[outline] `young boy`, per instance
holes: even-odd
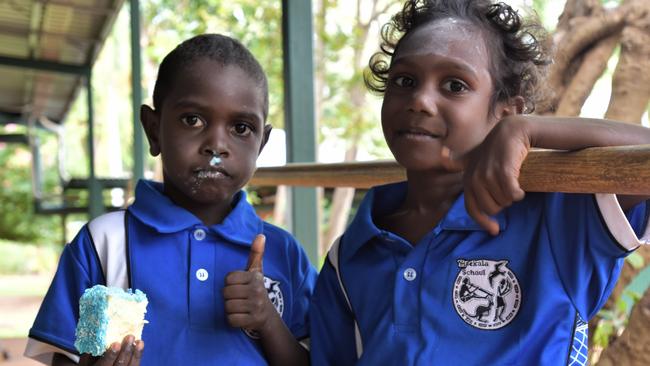
[[[142,106],[141,119],[149,141],[151,155],[162,157],[164,182],[139,181],[135,201],[125,212],[123,222],[115,226],[126,233],[126,253],[114,253],[106,259],[103,251],[98,251],[94,243],[104,238],[93,238],[90,233],[94,224],[112,213],[91,221],[63,251],[57,272],[31,330],[27,356],[57,365],[71,364],[79,358],[73,345],[79,310],[79,299],[85,289],[106,282],[107,269],[102,264],[124,268],[124,283],[147,294],[149,301],[142,341],[127,335],[121,345],[116,343],[98,360],[82,357],[83,362],[100,365],[245,365],[254,364],[297,365],[308,363],[308,352],[297,342],[308,336],[307,309],[316,274],[300,246],[290,234],[261,220],[247,201],[242,188],[254,174],[256,159],[267,141],[272,126],[265,124],[268,110],[267,78],[252,54],[237,41],[223,35],[205,34],[185,41],[165,57],[160,67],[153,95],[153,108]],[[260,233],[266,237],[266,250],[260,239],[252,248],[251,243]]]
[[[527,117],[519,114],[533,109],[545,54],[530,32],[536,25],[526,24],[509,5],[485,0],[410,0],[383,31],[382,53],[370,60],[369,88],[384,94],[381,117],[385,139],[397,162],[407,170],[407,181],[373,188],[368,192],[348,229],[333,247],[320,274],[310,309],[312,364],[317,365],[549,365],[586,364],[586,327],[584,323],[604,304],[615,283],[624,257],[644,241],[636,239],[649,231],[646,197],[618,198],[613,195],[525,193],[520,189],[517,179],[522,162],[531,147],[570,150],[592,147],[650,143],[650,130],[637,126],[606,121]]]

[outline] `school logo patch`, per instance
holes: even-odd
[[[521,288],[515,274],[508,267],[508,260],[487,260],[483,259],[473,260],[457,259],[459,272],[454,283],[453,296],[454,307],[459,316],[469,325],[481,329],[492,330],[502,328],[511,322],[517,314],[521,306]]]
[[[264,285],[267,291],[269,299],[274,306],[279,315],[282,316],[284,311],[284,301],[283,294],[280,288],[280,282],[272,279],[264,275]],[[255,331],[247,329],[244,329],[245,334],[251,338],[256,339],[260,339],[259,334]]]

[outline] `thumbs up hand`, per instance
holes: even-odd
[[[254,239],[249,256],[246,271],[237,271],[229,273],[226,278],[223,293],[225,304],[225,311],[228,323],[234,327],[238,327],[258,332],[263,337],[267,332],[273,318],[280,317],[268,297],[268,293],[264,285],[264,277],[262,273],[262,261],[265,245],[265,236],[260,234]]]
[[[255,238],[251,246],[248,262],[246,270],[250,272],[253,271],[257,271],[262,272],[262,263],[265,246],[266,237],[262,234],[258,234]]]

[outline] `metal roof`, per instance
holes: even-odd
[[[0,0],[0,124],[12,123],[24,123],[44,117],[59,124],[63,121],[83,82],[83,78],[87,76],[116,17],[125,0]]]

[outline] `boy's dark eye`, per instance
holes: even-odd
[[[410,87],[414,86],[415,82],[412,78],[405,76],[398,76],[393,79],[393,83],[398,86],[401,87]]]
[[[188,115],[182,117],[181,120],[183,123],[191,127],[201,126],[204,124],[202,120],[199,116],[195,115]]]
[[[240,135],[245,136],[249,135],[252,131],[251,127],[248,125],[244,123],[238,123],[234,126],[234,130],[236,134]]]
[[[453,93],[460,93],[465,91],[469,89],[466,84],[458,80],[447,80],[443,85],[444,89]]]

